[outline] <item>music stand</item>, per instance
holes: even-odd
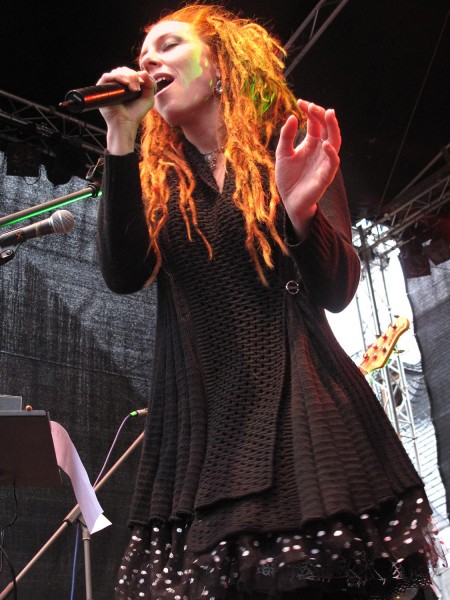
[[[80,522],[83,532],[83,538],[85,554],[85,568],[86,600],[92,600],[92,588],[90,568],[90,535],[82,517],[78,503],[65,518],[61,525],[15,578],[15,582],[19,582],[34,565],[65,529],[76,521]],[[143,431],[102,478],[94,487],[95,492],[101,488],[143,440],[144,433]],[[47,426],[50,433],[50,423],[48,415],[43,411],[13,411],[11,414],[6,411],[0,411],[0,436],[1,436],[6,427],[2,423],[2,416],[12,414],[13,416],[22,415],[26,413],[37,413],[42,417],[45,415],[47,419],[47,425],[42,418],[39,427],[41,432],[49,443],[47,432]],[[61,482],[58,471],[58,482],[56,482],[56,474],[53,470],[53,466],[49,467],[55,460],[54,465],[57,469],[55,452],[52,439],[50,434],[51,448],[47,446],[48,454],[52,456],[46,466],[49,470],[48,485],[59,485]],[[5,600],[14,589],[14,585],[11,581],[0,593],[0,600]],[[0,454],[0,472],[7,460]],[[0,451],[1,453],[4,440],[0,437]],[[4,477],[8,478],[8,473],[5,469]],[[33,477],[31,473],[29,480],[32,481]],[[42,481],[42,477],[38,478]]]
[[[20,410],[18,411],[0,411],[0,485],[15,485],[49,487],[54,487],[62,484],[51,433],[49,416],[47,412],[42,410]]]

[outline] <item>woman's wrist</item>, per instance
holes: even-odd
[[[107,136],[107,150],[110,154],[117,155],[125,155],[134,152],[136,140],[137,132],[136,128],[127,128],[125,129],[108,129]]]
[[[316,214],[318,208],[317,204],[314,204],[306,210],[298,211],[286,211],[288,216],[291,223],[292,229],[296,236],[298,241],[302,241],[307,235],[311,224]]]

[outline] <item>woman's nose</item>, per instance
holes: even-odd
[[[153,53],[153,54],[148,53],[142,57],[140,61],[140,67],[148,72],[158,66],[161,65],[161,61],[157,55]]]

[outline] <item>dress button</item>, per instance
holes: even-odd
[[[299,291],[300,288],[299,283],[293,280],[291,280],[286,283],[285,287],[288,293],[292,295],[296,295]]]

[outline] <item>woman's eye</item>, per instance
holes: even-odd
[[[172,41],[165,43],[162,48],[163,51],[169,50],[171,48],[176,46],[178,42]]]

